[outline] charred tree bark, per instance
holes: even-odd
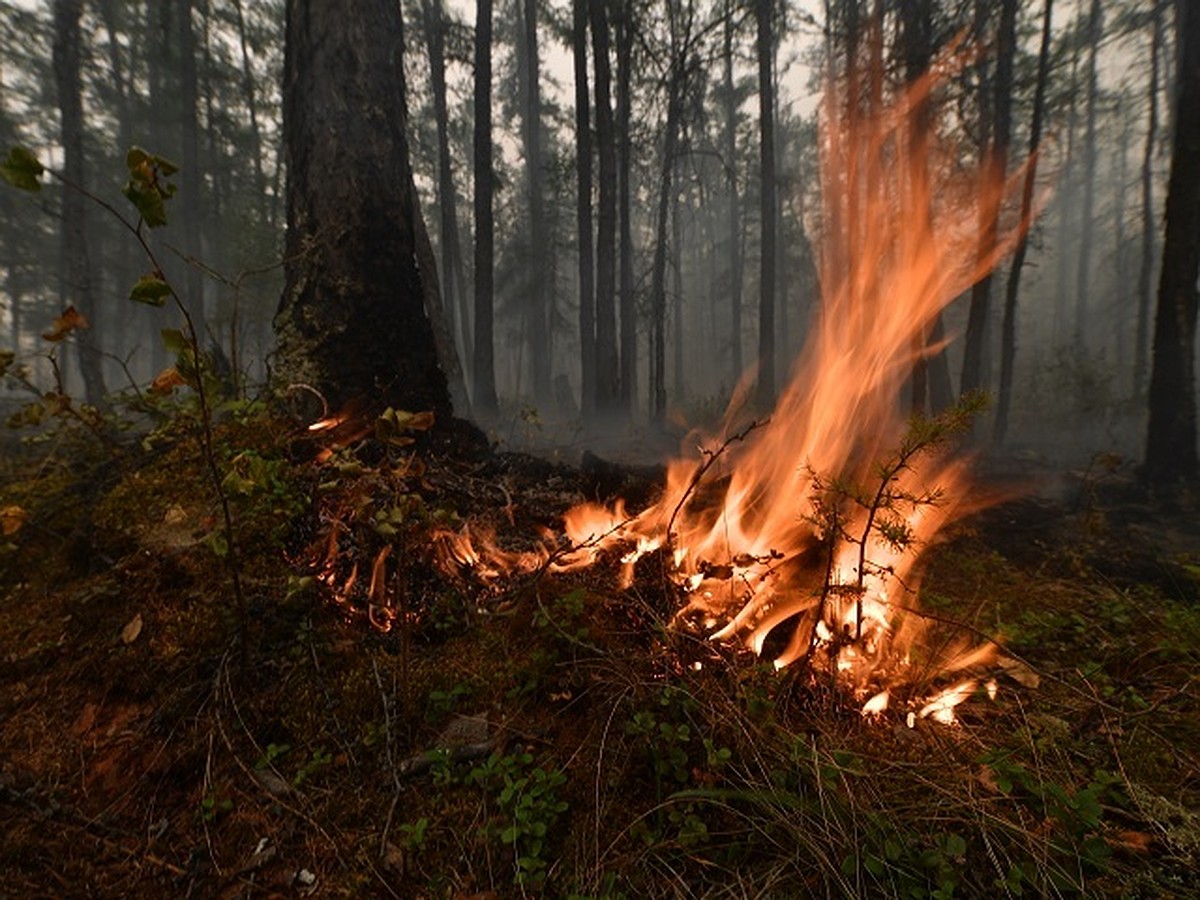
[[[1180,54],[1173,147],[1166,201],[1166,227],[1155,324],[1144,476],[1152,483],[1161,484],[1197,477],[1196,369],[1197,278],[1200,273],[1200,12],[1185,5],[1178,9]]]
[[[61,119],[64,176],[70,184],[64,187],[62,197],[61,247],[64,267],[60,282],[60,291],[64,305],[72,304],[93,326],[89,331],[76,331],[74,338],[79,369],[87,402],[96,407],[104,405],[106,392],[96,330],[96,310],[87,237],[85,197],[71,185],[83,187],[85,183],[81,81],[81,32],[82,0],[55,0],[53,60]]]
[[[592,224],[592,155],[587,64],[587,0],[573,0],[572,52],[574,75],[576,169],[579,300],[579,329],[581,372],[581,411],[586,419],[595,412],[596,382],[595,290]]]
[[[611,73],[609,27],[604,0],[588,0],[593,47],[595,82],[596,135],[599,165],[599,201],[596,264],[596,407],[598,411],[611,413],[617,409],[619,397],[619,365],[616,341],[616,245],[617,223],[617,155],[611,96]]]
[[[760,147],[760,216],[761,238],[758,364],[756,400],[761,411],[772,410],[775,400],[775,324],[776,229],[774,85],[773,72],[774,41],[773,0],[755,0],[757,35],[756,47],[759,79]]]
[[[335,408],[352,399],[365,399],[409,409],[450,414],[450,401],[425,310],[417,247],[415,194],[408,159],[400,68],[402,29],[398,5],[380,0],[288,0],[284,84],[284,133],[288,174],[288,227],[284,293],[275,319],[278,341],[275,373],[282,383],[304,382],[321,391]]]
[[[1000,378],[996,414],[993,426],[993,442],[998,446],[1003,444],[1007,433],[1012,396],[1012,386],[1016,354],[1016,317],[1020,279],[1028,244],[1028,233],[1024,232],[1018,240],[1006,286],[1002,326]],[[1046,0],[1043,12],[1042,30],[1030,132],[1030,155],[1022,191],[1021,222],[1027,222],[1031,214],[1037,167],[1037,156],[1041,138],[1049,65],[1053,0]]]
[[[495,414],[498,404],[495,377],[494,345],[494,245],[491,76],[492,28],[492,0],[477,0],[475,44],[474,103],[475,120],[473,137],[474,173],[475,251],[473,370],[474,387],[473,404],[476,411],[483,414]]]

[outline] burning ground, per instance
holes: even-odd
[[[402,447],[390,425],[327,456],[300,424],[254,417],[222,427],[220,446],[241,478],[235,500],[249,598],[249,640],[243,663],[222,561],[207,541],[216,512],[186,426],[168,430],[153,453],[116,464],[84,446],[65,446],[50,461],[8,469],[3,505],[26,511],[2,564],[0,799],[4,892],[22,896],[252,896],[315,892],[374,896],[679,895],[809,894],[837,896],[1186,895],[1196,892],[1200,639],[1197,537],[1186,516],[1136,497],[1120,471],[1083,473],[1067,501],[1025,499],[964,518],[923,559],[927,646],[1002,640],[1005,663],[991,667],[948,725],[921,718],[910,728],[900,707],[865,718],[854,686],[800,664],[778,670],[740,640],[715,640],[676,621],[687,594],[664,547],[630,565],[606,550],[589,567],[557,572],[551,563],[489,575],[445,569],[441,534],[486,533],[510,555],[539,554],[567,511],[597,494],[596,476],[526,457],[454,452],[434,441]],[[387,610],[371,613],[371,572],[386,545]],[[632,475],[619,489],[652,509],[662,487]],[[361,584],[341,599],[321,578],[340,586],[357,563]]]

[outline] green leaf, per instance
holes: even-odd
[[[140,278],[131,289],[129,297],[133,301],[159,307],[163,306],[171,293],[171,289],[167,282],[156,273],[151,273]]]
[[[164,195],[154,184],[135,179],[131,179],[123,189],[123,194],[135,206],[146,225],[152,228],[161,226],[166,224],[166,217]]]
[[[19,189],[34,192],[40,191],[42,187],[40,176],[44,173],[44,168],[30,150],[20,146],[15,146],[9,149],[8,155],[0,165],[0,175],[13,186]]]
[[[169,351],[178,354],[190,349],[190,343],[179,329],[162,329],[160,333],[164,347]]]

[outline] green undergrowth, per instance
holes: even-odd
[[[168,422],[118,456],[75,436],[8,466],[0,506],[23,511],[0,559],[0,785],[1,869],[17,895],[49,877],[66,894],[86,883],[101,894],[251,896],[303,890],[310,875],[323,896],[786,897],[1186,897],[1200,892],[1199,705],[1200,609],[1180,591],[1087,568],[1073,511],[1054,510],[1063,535],[1011,553],[1012,533],[984,519],[935,552],[924,583],[925,605],[941,619],[965,623],[973,640],[998,635],[1015,663],[992,669],[1000,690],[992,701],[981,688],[961,709],[957,726],[906,722],[902,709],[872,721],[829,685],[670,629],[663,585],[647,567],[628,591],[617,590],[614,570],[514,575],[488,587],[437,569],[432,535],[487,516],[530,534],[547,518],[545,473],[493,468],[420,449],[426,422],[392,414],[389,425],[323,459],[300,425],[263,408],[228,411],[216,425],[217,456],[233,508],[251,619],[243,662],[214,505],[192,429]],[[375,565],[387,576],[372,595],[367,585]],[[332,528],[338,548],[336,565],[325,558]],[[1185,578],[1194,557],[1173,560]],[[564,481],[561,505],[577,499]]]

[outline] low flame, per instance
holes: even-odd
[[[686,598],[674,624],[706,631],[713,640],[742,642],[757,654],[765,653],[777,629],[789,638],[773,659],[779,668],[802,660],[827,669],[863,699],[863,715],[881,715],[903,684],[917,680],[911,657],[921,652],[921,676],[978,665],[991,649],[930,659],[917,642],[925,622],[915,614],[914,550],[928,545],[947,521],[961,514],[969,480],[966,460],[932,453],[900,459],[893,472],[880,476],[880,463],[904,443],[908,427],[899,394],[915,363],[942,348],[928,345],[927,336],[943,307],[986,273],[1011,246],[1023,223],[999,239],[993,252],[979,252],[979,209],[1001,209],[1017,182],[964,173],[956,148],[932,144],[934,133],[919,128],[920,109],[937,82],[934,74],[873,115],[850,115],[835,93],[828,94],[822,137],[821,305],[802,353],[770,419],[749,421],[735,401],[716,437],[689,436],[701,454],[670,463],[664,491],[654,504],[632,516],[619,500],[610,507],[584,503],[565,514],[566,548],[534,553],[501,553],[489,542],[478,543],[468,529],[439,535],[445,564],[469,567],[486,580],[542,566],[561,572],[589,565],[602,557],[619,560],[626,586],[639,559],[665,547],[664,566]],[[975,680],[966,680],[910,707],[921,717],[953,724],[955,707],[975,690]],[[737,394],[748,395],[749,378]]]

